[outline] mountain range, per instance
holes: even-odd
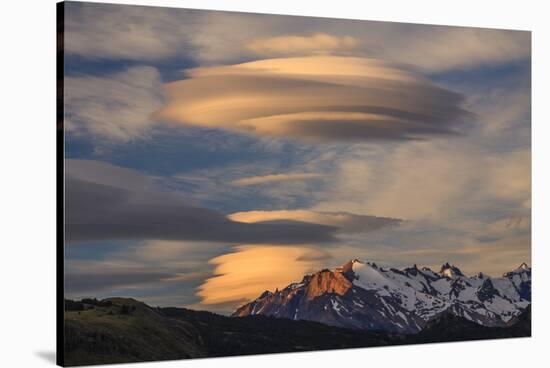
[[[486,327],[506,327],[513,323],[531,304],[531,269],[525,262],[517,268],[498,277],[491,277],[481,272],[473,276],[467,276],[457,267],[448,263],[442,265],[438,273],[427,267],[419,268],[415,265],[402,269],[380,267],[374,263],[353,260],[336,269],[325,269],[304,276],[300,282],[291,284],[281,290],[265,291],[256,299],[238,308],[234,313],[234,317],[261,315],[297,320],[314,321],[337,327],[365,330],[375,330],[401,334],[415,334],[421,332],[433,321],[445,315],[453,315]]]

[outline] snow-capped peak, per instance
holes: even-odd
[[[460,276],[464,276],[460,269],[455,266],[450,264],[448,262],[443,265],[442,266],[439,272],[439,274],[445,277],[452,278],[454,278]]]
[[[366,262],[368,263],[359,263],[353,264],[352,270],[354,273],[356,278],[353,282],[353,284],[367,290],[377,289],[382,288],[395,287],[393,282],[385,276],[383,272],[380,271],[376,265]]]
[[[521,265],[512,271],[504,273],[503,276],[504,277],[513,277],[514,275],[529,274],[530,274],[531,270],[531,269],[526,263],[522,263]]]
[[[363,264],[363,262],[362,262],[357,259],[352,259],[343,265],[339,267],[336,267],[335,270],[337,272],[346,273],[352,271],[354,266],[359,264]]]

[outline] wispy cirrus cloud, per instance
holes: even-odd
[[[160,74],[156,68],[147,66],[136,66],[121,72],[103,76],[91,76],[87,75],[66,77],[64,81],[65,87],[65,130],[74,135],[87,137],[97,142],[111,141],[121,143],[146,137],[155,122],[151,115],[162,106],[162,85]]]
[[[202,64],[218,64],[252,59],[259,54],[263,56],[275,56],[347,51],[400,63],[408,64],[430,73],[512,62],[529,58],[531,46],[530,33],[504,30],[422,25],[276,15],[238,13],[185,9],[86,3],[69,3],[66,21],[65,49],[68,54],[83,56],[90,59],[120,59],[149,62],[179,57],[190,58]]]
[[[239,186],[245,186],[265,184],[281,182],[292,181],[300,181],[310,179],[314,179],[322,177],[322,174],[312,173],[286,173],[282,174],[274,174],[258,176],[254,176],[242,178],[232,181],[231,184]]]
[[[246,48],[261,56],[273,56],[284,55],[282,56],[310,54],[309,55],[343,52],[354,50],[359,45],[359,41],[353,37],[349,36],[335,36],[323,33],[316,33],[311,35],[290,35],[256,39],[246,44]]]
[[[130,6],[117,4],[76,3],[68,3],[65,22],[65,52],[70,55],[78,55],[93,59],[120,59],[146,61],[159,60],[176,56],[181,53],[189,43],[188,30],[190,26],[190,20],[194,19],[193,12],[183,9],[176,10],[179,14],[175,16],[173,9],[158,7]],[[181,17],[187,18],[185,22],[181,22]]]
[[[393,61],[410,65],[426,73],[440,73],[455,70],[464,70],[481,66],[500,65],[530,58],[531,52],[531,32],[460,27],[430,26],[407,24],[399,24],[394,26],[386,23],[386,32],[370,38],[366,34],[367,45],[376,46],[372,55]],[[450,47],[450,45],[460,45],[460,47]]]

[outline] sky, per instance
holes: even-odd
[[[355,258],[397,268],[418,264],[438,270],[442,263],[451,262],[468,274],[482,272],[497,276],[531,260],[531,37],[530,32],[336,19],[67,2],[65,13],[65,63],[64,96],[66,232],[65,237],[65,293],[68,298],[130,296],[154,305],[179,306],[227,314],[266,291],[280,289],[316,270],[337,267]]]

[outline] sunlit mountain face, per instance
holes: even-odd
[[[153,306],[176,306],[230,315],[265,315],[370,330],[378,328],[399,333],[416,333],[446,312],[489,328],[512,322],[530,304],[530,272],[527,266],[514,269],[521,263],[531,264],[531,197],[530,32],[422,25],[71,2],[64,4],[64,81],[65,296],[69,299],[131,297]],[[370,262],[347,262],[355,258]]]
[[[238,308],[232,316],[239,317],[254,315],[263,315],[296,320],[310,320],[340,327],[369,330],[380,330],[398,333],[419,333],[432,321],[446,314],[451,314],[488,327],[505,327],[531,305],[531,268],[524,263],[519,267],[499,277],[490,277],[480,273],[470,277],[463,274],[458,267],[445,263],[437,273],[427,267],[419,268],[415,265],[402,269],[380,267],[376,263],[353,260],[333,270],[325,269],[312,274],[305,275],[301,281],[290,284],[282,290],[266,291],[253,301]]]

